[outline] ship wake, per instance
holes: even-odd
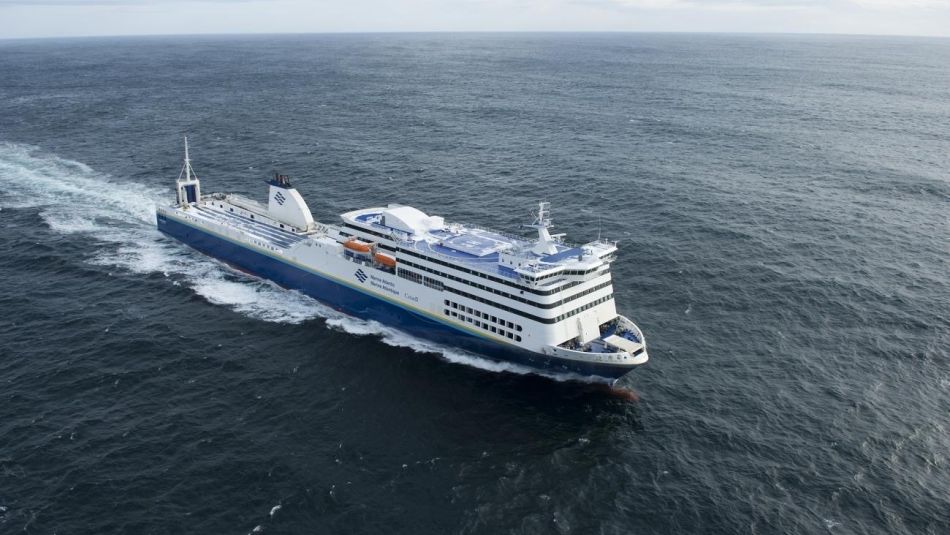
[[[3,186],[0,208],[34,208],[53,232],[70,235],[81,235],[96,246],[88,260],[92,264],[115,267],[142,274],[161,273],[174,285],[187,287],[211,303],[225,306],[253,318],[270,322],[297,323],[322,316],[321,306],[298,293],[289,295],[268,283],[240,274],[165,237],[155,227],[155,207],[173,196],[172,189],[129,182],[120,182],[81,163],[56,156],[29,145],[0,143],[0,182]]]
[[[441,356],[448,361],[492,372],[541,375],[559,381],[603,382],[603,379],[548,373],[511,363],[494,361],[474,354],[422,340],[378,323],[347,316],[306,296],[234,270],[162,235],[155,227],[155,207],[174,197],[171,188],[116,180],[79,162],[59,157],[32,145],[0,142],[0,209],[35,208],[45,223],[56,233],[82,236],[97,246],[88,259],[91,264],[117,268],[140,274],[162,273],[171,284],[188,288],[207,301],[260,321],[295,324],[323,318],[329,327],[352,334],[375,336],[388,345]]]

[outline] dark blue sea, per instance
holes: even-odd
[[[395,34],[0,41],[0,534],[501,534],[946,534],[950,524],[950,40],[870,37],[638,34]],[[153,208],[172,199],[186,133],[204,189],[264,196],[264,180],[276,170],[290,175],[323,222],[349,209],[397,201],[454,218],[517,232],[537,199],[552,201],[555,228],[577,243],[601,235],[621,242],[613,272],[617,306],[647,334],[652,360],[611,387],[528,373],[340,314],[302,296],[229,269],[157,233]]]

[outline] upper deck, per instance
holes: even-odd
[[[441,216],[430,216],[419,210],[408,206],[391,205],[351,211],[341,215],[345,225],[366,230],[373,234],[390,238],[401,246],[426,256],[515,281],[526,282],[543,287],[563,282],[563,276],[582,276],[592,273],[611,261],[617,245],[607,242],[599,241],[580,246],[569,245],[558,241],[549,241],[547,251],[537,252],[538,243],[527,238],[456,222],[447,223]]]
[[[265,248],[276,250],[288,250],[297,243],[308,238],[307,234],[293,232],[279,227],[279,223],[262,218],[260,213],[247,211],[235,212],[233,208],[243,208],[241,204],[222,203],[223,197],[216,199],[205,198],[202,202],[189,205],[186,209],[170,207],[166,209],[177,211],[198,223],[204,224],[211,223],[234,230]]]

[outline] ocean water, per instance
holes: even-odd
[[[739,533],[942,534],[950,525],[950,40],[855,37],[608,34],[431,34],[84,39],[0,41],[0,533],[219,533],[596,534]],[[275,170],[291,175],[319,219],[375,203],[402,202],[458,219],[516,231],[537,199],[551,200],[556,228],[575,242],[601,235],[621,241],[613,276],[618,308],[641,325],[651,345],[651,362],[621,380],[619,388],[540,376],[341,315],[303,296],[237,273],[156,233],[153,206],[171,200],[185,133],[205,189],[263,196],[263,180]]]

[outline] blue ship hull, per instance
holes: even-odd
[[[512,362],[543,371],[616,379],[630,371],[630,367],[569,361],[519,349],[476,336],[401,306],[253,250],[196,227],[159,214],[156,225],[160,231],[207,255],[218,259],[241,270],[274,282],[283,287],[299,291],[317,300],[355,317],[376,321],[412,335],[452,347],[459,347],[488,357],[494,360]]]

